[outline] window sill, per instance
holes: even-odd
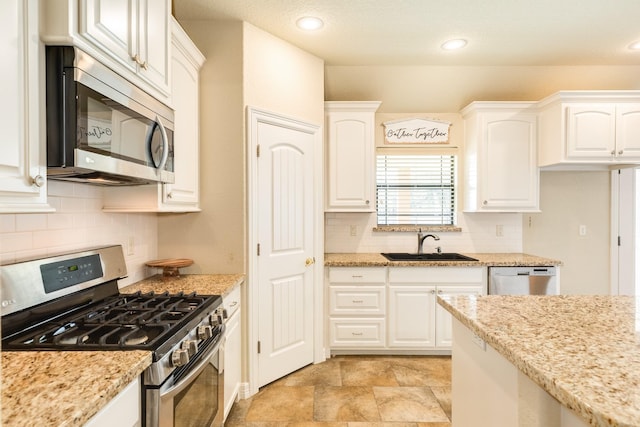
[[[451,225],[379,225],[373,228],[373,232],[417,232],[421,230],[423,232],[461,232],[462,228],[457,226]]]

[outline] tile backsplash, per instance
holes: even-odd
[[[424,252],[432,252],[436,246],[440,246],[443,252],[472,252],[479,253],[522,252],[523,245],[522,238],[522,214],[516,213],[459,213],[457,226],[462,228],[462,232],[436,232],[440,239],[437,243],[430,239],[424,243]],[[417,232],[372,232],[377,223],[376,213],[325,213],[325,253],[340,253],[363,252],[375,253],[382,252],[415,252],[417,248]]]
[[[158,272],[144,266],[146,261],[157,259],[157,215],[153,213],[102,213],[102,188],[95,186],[55,181],[48,181],[48,201],[57,211],[52,213],[12,214],[0,214],[0,263],[4,264],[92,247],[119,244],[123,247],[129,277],[119,281],[119,286],[126,286]]]

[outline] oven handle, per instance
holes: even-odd
[[[190,385],[192,380],[196,377],[205,369],[207,365],[210,361],[211,357],[214,353],[219,351],[221,342],[223,340],[219,340],[213,348],[203,359],[190,373],[183,378],[178,383],[171,387],[160,395],[160,398],[163,399],[174,396]]]

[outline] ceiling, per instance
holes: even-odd
[[[338,66],[379,65],[457,65],[474,66],[497,65],[504,66],[567,65],[640,65],[640,50],[630,51],[627,46],[640,40],[640,0],[174,0],[174,15],[180,20],[240,20],[245,21],[325,60],[326,65]],[[298,18],[309,15],[317,16],[325,20],[323,29],[305,33],[294,25]],[[467,47],[456,51],[443,51],[439,45],[451,38],[468,39]]]

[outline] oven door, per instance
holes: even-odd
[[[221,337],[214,346],[186,365],[184,370],[179,369],[158,388],[143,387],[146,401],[146,427],[219,427],[223,425],[223,393],[224,385],[223,378],[224,372],[220,350]]]

